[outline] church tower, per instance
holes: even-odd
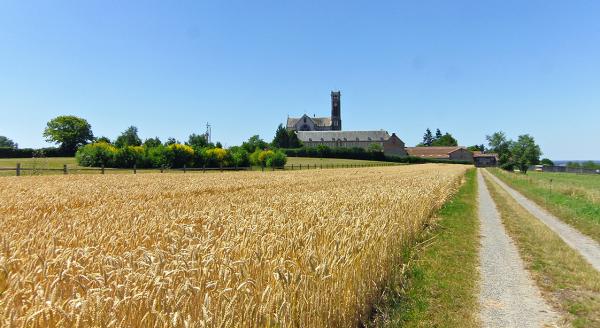
[[[332,91],[331,94],[331,120],[332,124],[331,126],[331,130],[342,130],[341,111],[341,92],[339,91]]]

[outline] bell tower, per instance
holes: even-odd
[[[331,120],[332,124],[331,126],[331,130],[342,130],[341,111],[341,92],[339,91],[332,91],[331,94]]]

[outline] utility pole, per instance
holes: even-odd
[[[211,126],[207,121],[206,128],[206,132],[205,134],[206,136],[207,141],[210,145],[211,139]]]

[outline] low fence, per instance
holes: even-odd
[[[13,171],[15,176],[20,176],[27,172],[33,174],[56,173],[60,174],[95,173],[101,174],[110,173],[149,173],[180,172],[184,173],[191,172],[205,172],[216,171],[220,172],[231,171],[249,171],[253,170],[262,171],[300,170],[346,168],[378,167],[383,166],[394,166],[399,164],[393,163],[379,163],[357,164],[292,164],[279,167],[226,167],[210,168],[206,167],[198,168],[197,167],[169,168],[137,169],[135,166],[129,169],[97,167],[91,168],[84,168],[80,167],[74,168],[69,168],[66,164],[61,168],[54,168],[24,167],[18,162],[15,167],[0,167],[0,172],[8,172]]]
[[[563,166],[548,166],[544,165],[541,169],[542,172],[565,173],[588,174],[600,174],[600,169],[575,168]],[[540,171],[540,168],[534,166],[530,168],[530,170],[535,171]]]

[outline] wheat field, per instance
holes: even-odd
[[[270,327],[344,327],[357,326],[369,319],[371,309],[392,273],[392,264],[401,261],[402,248],[411,244],[429,218],[457,190],[466,169],[464,165],[426,165],[282,172],[252,172],[209,174],[80,175],[0,178],[0,325],[4,327]]]

